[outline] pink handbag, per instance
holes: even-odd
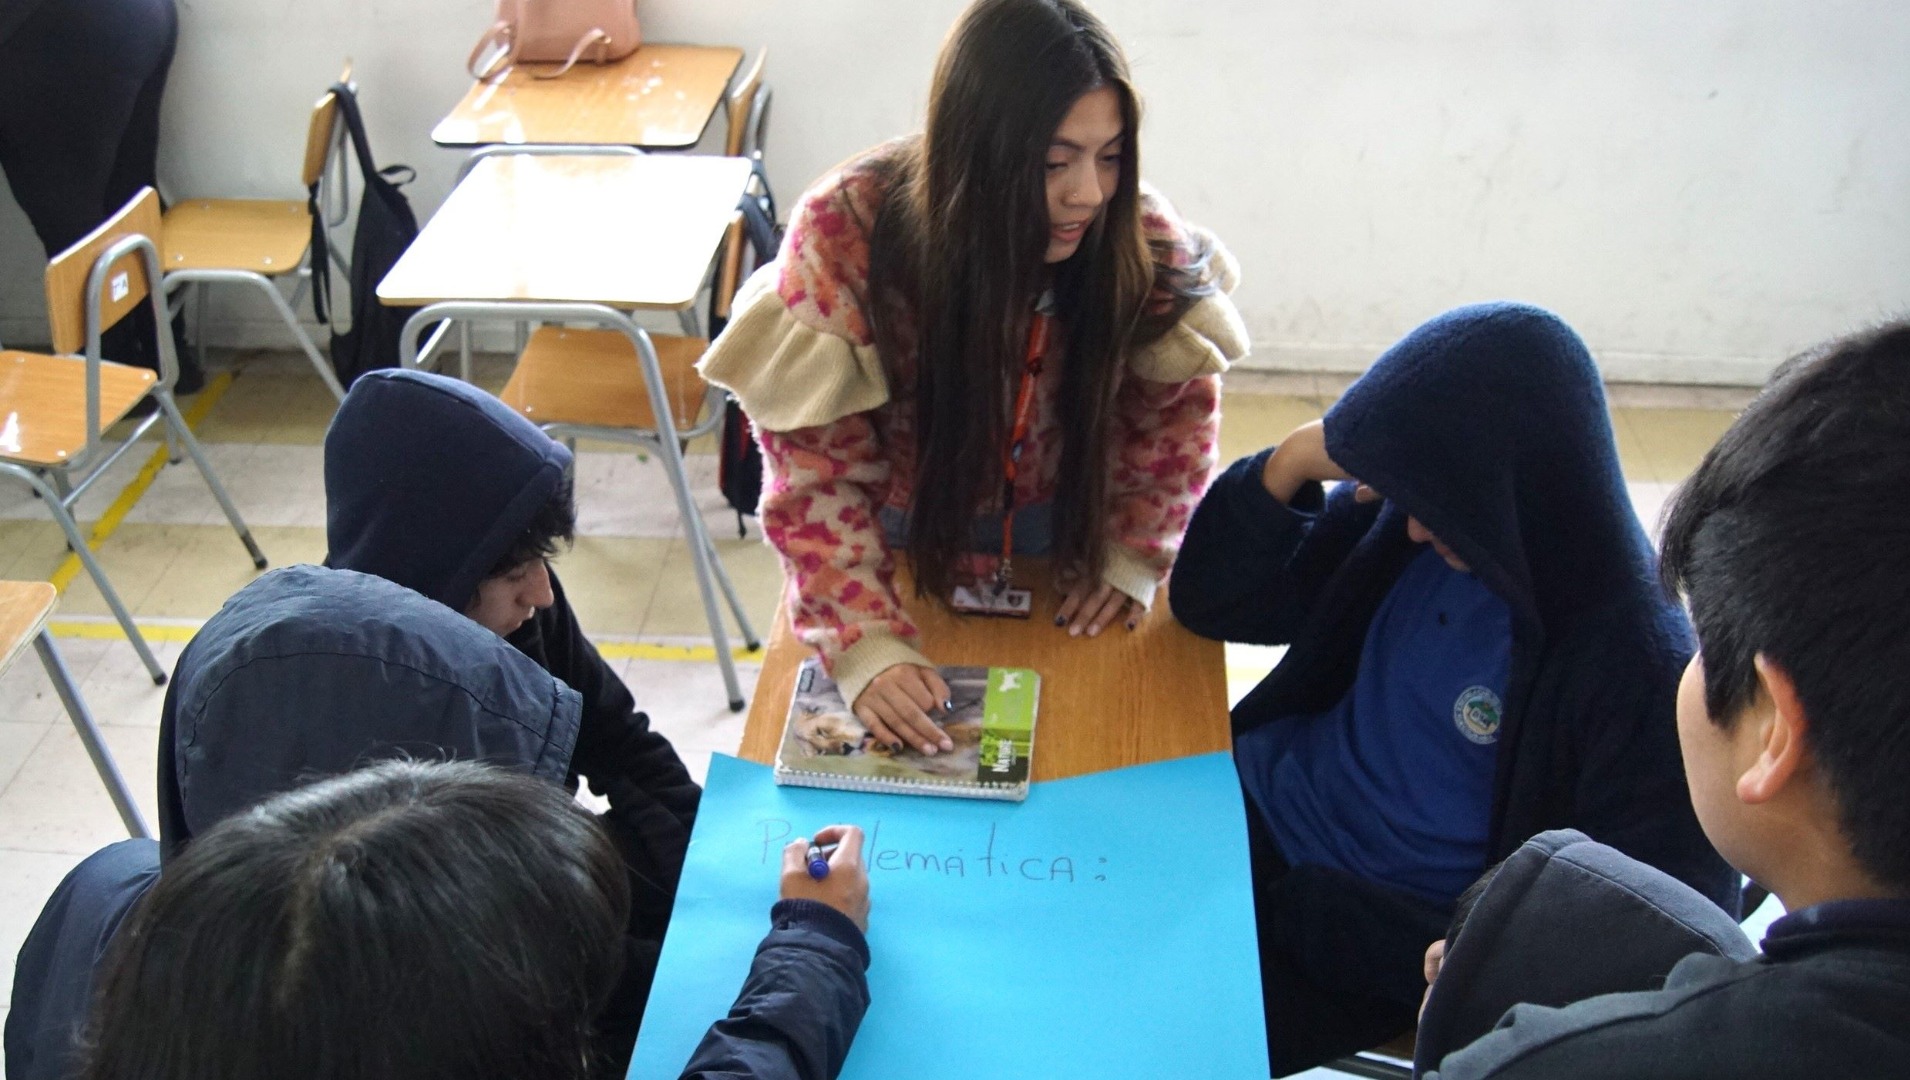
[[[497,20],[476,44],[466,65],[474,78],[486,81],[502,74],[518,62],[563,64],[559,71],[538,74],[538,78],[556,78],[586,56],[596,63],[607,63],[627,57],[642,44],[635,0],[497,0]],[[480,67],[480,59],[494,46],[498,51]]]

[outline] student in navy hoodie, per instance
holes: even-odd
[[[488,630],[413,591],[372,575],[296,565],[265,574],[239,592],[200,630],[182,654],[169,687],[160,729],[159,841],[133,840],[110,846],[83,861],[56,890],[20,951],[5,1034],[7,1080],[70,1080],[79,1058],[102,957],[127,926],[128,913],[213,831],[308,781],[393,757],[473,761],[528,776],[562,793],[584,716],[582,696]],[[778,906],[745,990],[705,1047],[723,1061],[748,1063],[717,1075],[816,1080],[835,1074],[867,1003],[867,945],[857,924],[866,912],[850,903],[831,913],[819,905]],[[624,932],[607,939],[592,963],[612,967],[616,979],[594,1003],[592,1055],[602,1075],[621,1075],[630,1055],[656,956],[653,942],[631,936],[624,912]],[[440,876],[408,887],[440,886],[419,902],[482,907],[490,898],[474,895],[498,880],[445,862]],[[784,898],[817,899],[806,872],[783,878]],[[138,1071],[138,1075],[193,1075],[203,1060],[174,1071]],[[219,1075],[291,1076],[290,1064],[260,1073],[224,1072]],[[190,983],[196,962],[180,962],[174,975]],[[343,1075],[301,1058],[315,1075]],[[468,1075],[449,1068],[412,1075]],[[626,901],[633,887],[624,881],[614,889]]]
[[[1381,357],[1323,418],[1227,469],[1198,506],[1173,573],[1172,610],[1190,630],[1220,640],[1291,646],[1278,667],[1233,708],[1236,759],[1248,806],[1271,1068],[1280,1076],[1380,1043],[1409,1028],[1421,997],[1423,954],[1443,933],[1456,896],[1487,867],[1545,829],[1572,828],[1675,875],[1735,915],[1738,879],[1705,838],[1692,812],[1677,747],[1673,705],[1680,672],[1693,651],[1688,621],[1653,579],[1653,554],[1627,497],[1599,375],[1582,341],[1555,315],[1525,305],[1493,304],[1457,309],[1420,327]]]
[[[630,691],[588,640],[548,559],[573,537],[576,514],[568,450],[492,395],[458,380],[423,372],[381,369],[356,380],[327,431],[324,447],[328,553],[325,565],[372,574],[409,588],[487,627],[582,696],[582,719],[567,781],[573,788],[581,781],[610,801],[605,823],[632,871],[631,937],[661,946],[701,792],[667,738],[653,729]]]
[[[1758,955],[1687,955],[1655,986],[1557,1004],[1524,999],[1501,1018],[1496,1029],[1440,1061],[1426,1080],[1882,1080],[1910,1075],[1910,694],[1910,362],[1910,323],[1899,322],[1816,348],[1784,366],[1715,446],[1671,502],[1664,530],[1664,578],[1688,598],[1700,645],[1680,688],[1676,721],[1697,816],[1721,853],[1780,899],[1788,913],[1771,925]],[[1482,903],[1465,935],[1482,925],[1501,948],[1521,950],[1526,934]],[[1642,914],[1607,924],[1597,949],[1629,954],[1640,937]]]

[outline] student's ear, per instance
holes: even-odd
[[[1757,756],[1748,769],[1738,778],[1737,795],[1747,804],[1763,803],[1777,796],[1790,782],[1805,763],[1808,752],[1804,742],[1808,719],[1791,676],[1773,660],[1761,652],[1754,659],[1762,699],[1770,704],[1768,716],[1744,716],[1740,722],[1758,724]]]

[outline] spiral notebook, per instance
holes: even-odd
[[[776,783],[851,790],[1021,801],[1027,796],[1040,685],[1039,674],[1024,668],[954,666],[938,669],[951,690],[952,711],[933,718],[955,744],[954,750],[930,756],[908,746],[897,752],[878,745],[844,701],[839,689],[814,656],[800,667],[774,772]]]

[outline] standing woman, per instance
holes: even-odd
[[[174,0],[0,0],[0,165],[13,194],[35,230],[49,260],[84,237],[145,187],[155,186],[161,102],[179,31]],[[103,332],[103,354],[111,360],[158,369],[153,316],[142,304],[130,319]],[[204,380],[192,352],[181,347],[178,393],[195,393]]]
[[[738,298],[738,315],[703,361],[704,376],[734,392],[756,423],[770,476],[760,509],[765,534],[784,559],[795,631],[818,651],[875,740],[932,754],[952,746],[929,717],[947,708],[948,690],[896,594],[894,550],[907,552],[917,593],[946,600],[957,585],[1040,587],[1009,576],[1010,555],[1050,555],[1064,599],[1056,633],[1095,635],[1119,621],[1131,628],[1152,600],[1216,459],[1220,372],[1246,352],[1246,334],[1230,301],[1232,261],[1211,237],[1186,224],[1139,180],[1139,109],[1122,52],[1105,27],[1075,0],[976,0],[952,29],[937,62],[925,132],[868,150],[819,180],[802,198],[778,259],[754,276]]]

